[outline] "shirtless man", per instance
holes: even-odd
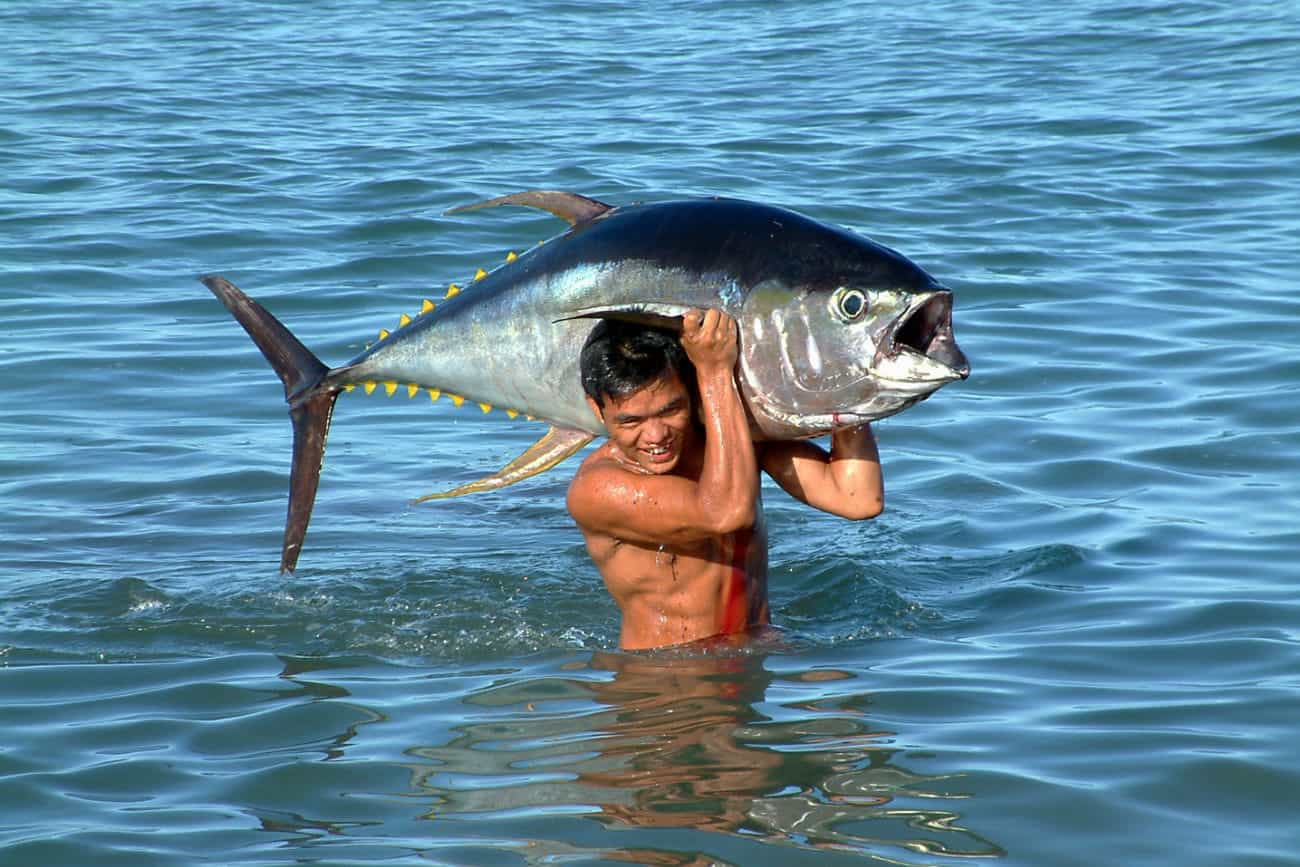
[[[687,313],[680,342],[669,333],[614,323],[600,323],[582,351],[581,370],[588,403],[606,428],[610,439],[583,461],[569,489],[567,505],[607,586],[622,613],[620,644],[623,649],[642,649],[740,633],[769,622],[766,581],[767,543],[759,491],[760,467],[793,497],[817,508],[851,519],[873,518],[883,509],[883,486],[875,440],[868,424],[834,431],[830,453],[807,441],[753,444],[734,374],[738,353],[736,323],[718,309]]]

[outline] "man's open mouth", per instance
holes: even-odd
[[[952,294],[947,289],[931,293],[901,317],[893,329],[887,344],[889,353],[909,352],[918,354],[939,363],[950,369],[956,378],[966,379],[970,373],[969,362],[956,343],[952,328]]]

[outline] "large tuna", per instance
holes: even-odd
[[[570,222],[571,229],[480,277],[462,292],[455,286],[437,303],[425,300],[422,311],[343,366],[329,369],[267,311],[220,276],[202,279],[242,324],[283,380],[294,431],[294,449],[281,570],[294,570],[314,503],[332,410],[339,392],[354,388],[421,391],[546,420],[551,426],[536,444],[495,475],[435,496],[451,496],[501,487],[551,468],[604,431],[584,401],[578,371],[579,352],[596,316],[677,327],[689,307],[720,307],[740,323],[738,380],[756,439],[791,439],[822,435],[834,427],[887,417],[926,397],[945,383],[969,376],[968,363],[952,337],[952,294],[906,257],[861,237],[776,207],[733,200],[704,199],[615,207],[569,193],[530,190],[455,210],[510,204],[543,208]]]

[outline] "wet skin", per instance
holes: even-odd
[[[818,508],[853,519],[874,517],[883,508],[883,488],[875,442],[868,425],[836,431],[830,454],[808,441],[754,444],[734,379],[737,345],[735,321],[718,310],[691,311],[685,319],[681,344],[695,366],[700,399],[699,424],[687,385],[671,371],[632,394],[588,402],[609,433],[609,440],[584,461],[569,489],[568,506],[585,539],[588,550],[623,614],[620,643],[624,649],[643,649],[738,633],[769,622],[767,595],[767,540],[759,491],[758,469],[766,471],[791,495]]]

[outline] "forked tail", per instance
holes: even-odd
[[[314,505],[333,408],[340,388],[320,386],[329,369],[281,323],[264,308],[222,277],[209,274],[200,278],[246,330],[283,382],[293,427],[294,437],[288,508],[282,548],[281,572],[292,572],[295,568]]]

